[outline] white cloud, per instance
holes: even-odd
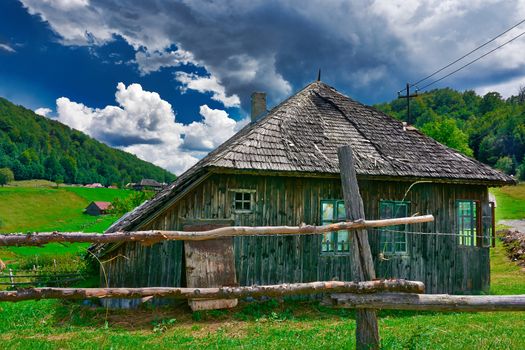
[[[34,112],[37,114],[45,117],[49,115],[48,114],[52,112],[52,109],[43,107],[39,108],[37,108]]]
[[[229,117],[225,111],[217,109],[211,109],[206,105],[202,105],[200,108],[200,113],[203,117],[203,122],[193,122],[185,127],[185,136],[183,146],[188,149],[199,150],[208,150],[216,148],[242,127],[248,123],[248,119],[247,118],[237,122]]]
[[[240,98],[236,95],[227,96],[223,85],[219,82],[215,76],[199,76],[193,73],[177,72],[175,78],[183,85],[182,90],[183,92],[189,89],[195,90],[201,93],[211,92],[212,94],[211,98],[222,103],[226,107],[238,107],[240,104]]]
[[[507,81],[501,83],[485,85],[476,88],[475,91],[480,95],[484,95],[489,92],[498,92],[503,96],[501,97],[507,98],[513,95],[518,95],[520,86],[525,86],[525,77],[518,77],[518,78]]]
[[[188,125],[176,122],[176,116],[171,105],[156,93],[143,90],[140,84],[132,84],[126,87],[123,83],[118,83],[116,95],[117,106],[109,105],[101,109],[89,107],[81,103],[74,102],[65,97],[57,98],[57,120],[89,135],[107,144],[135,154],[139,157],[179,174],[191,166],[203,155],[233,135],[247,120],[237,122],[224,111],[216,109],[211,109],[205,105],[200,107],[200,112],[203,117],[203,122],[194,122]]]
[[[0,49],[6,51],[10,53],[15,53],[16,51],[15,49],[10,46],[6,44],[0,43]]]
[[[172,51],[156,51],[152,52],[146,51],[138,51],[135,55],[135,63],[138,65],[141,75],[146,75],[165,67],[176,67],[182,65],[186,65],[194,62],[194,57],[190,52],[180,49]]]

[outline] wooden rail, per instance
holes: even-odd
[[[352,294],[332,295],[330,304],[336,307],[361,309],[365,308],[384,309],[403,310],[436,311],[473,312],[508,311],[525,311],[525,295],[503,295],[493,296],[489,295],[481,296],[475,296],[471,295],[467,296],[440,294],[422,294],[400,293],[378,293],[374,294],[364,295]]]
[[[103,243],[126,242],[140,242],[151,244],[168,240],[175,240],[198,241],[214,239],[219,237],[238,236],[289,235],[304,235],[319,234],[341,230],[356,230],[368,228],[432,222],[434,219],[433,215],[425,215],[401,218],[378,220],[361,220],[331,224],[322,226],[309,225],[295,226],[264,226],[254,227],[238,226],[226,227],[205,231],[164,231],[158,230],[108,233],[103,234],[95,233],[71,232],[37,232],[4,234],[0,236],[0,246],[38,246],[54,242]]]
[[[156,297],[163,298],[183,299],[200,298],[212,298],[229,299],[266,296],[277,297],[289,295],[295,295],[325,293],[374,293],[387,291],[392,292],[420,293],[424,292],[424,286],[422,282],[402,280],[378,280],[362,282],[350,282],[332,281],[288,284],[257,286],[200,288],[158,287],[134,288],[29,288],[12,291],[6,291],[0,292],[0,301],[6,301],[15,302],[27,300],[54,299],[78,299],[101,298],[124,298],[131,299]]]

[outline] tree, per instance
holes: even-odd
[[[468,136],[457,127],[455,119],[449,118],[440,118],[435,121],[424,124],[421,130],[424,133],[437,141],[462,153],[468,156],[473,156],[473,151],[468,145]]]
[[[11,169],[7,168],[0,168],[0,184],[2,187],[12,181],[14,181],[14,175]]]
[[[500,157],[497,161],[494,166],[495,168],[500,170],[505,173],[510,175],[513,172],[514,166],[512,159],[508,156],[503,156],[505,157]]]

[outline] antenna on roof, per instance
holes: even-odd
[[[318,70],[317,81],[320,81],[321,79],[321,69],[319,68]]]

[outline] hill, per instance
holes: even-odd
[[[473,90],[461,92],[448,88],[443,88],[424,93],[412,99],[410,107],[412,123],[420,130],[438,141],[503,171],[508,174],[517,175],[521,180],[525,180],[525,88],[517,95],[504,100],[498,92],[490,92],[482,96],[478,95]],[[398,119],[406,121],[406,100],[397,99],[390,102],[376,105],[375,107]]]
[[[176,177],[164,169],[142,160],[131,154],[110,147],[89,137],[85,134],[53,120],[38,115],[24,107],[15,105],[4,98],[0,98],[0,168],[7,167],[12,169],[17,180],[34,179],[44,179],[69,183],[86,183],[99,182],[105,185],[116,184],[125,184],[129,182],[137,182],[144,178],[151,178],[161,182],[172,182]]]
[[[136,193],[136,191],[104,188],[94,188],[62,187],[58,188],[41,186],[37,187],[31,187],[10,186],[0,188],[0,232],[55,231],[69,231],[104,232],[118,217],[113,215],[93,216],[82,213],[86,206],[92,201],[112,201],[129,197]],[[43,247],[20,247],[0,248],[0,260],[17,262],[24,257],[77,253],[84,253],[89,244],[50,244]]]

